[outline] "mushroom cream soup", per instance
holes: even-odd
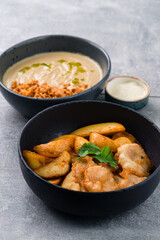
[[[62,97],[72,95],[80,92],[94,85],[102,79],[102,70],[98,63],[92,59],[84,55],[76,53],[66,52],[51,52],[49,53],[45,53],[39,54],[26,58],[10,67],[5,73],[3,78],[3,82],[5,86],[17,93],[30,97],[49,98]]]

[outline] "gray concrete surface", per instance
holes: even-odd
[[[0,53],[12,45],[23,40],[39,35],[54,34],[68,34],[87,38],[98,43],[108,51],[112,61],[112,72],[111,76],[124,74],[133,75],[140,77],[147,81],[151,87],[151,95],[149,103],[146,107],[139,111],[151,119],[155,123],[160,127],[160,26],[160,1],[138,0],[105,1],[99,0],[88,1],[82,0],[77,1],[73,0],[64,1],[52,0],[45,1],[37,0],[30,0],[26,1],[22,0],[2,0],[0,4]],[[73,217],[48,208],[34,195],[25,182],[22,175],[19,167],[17,149],[17,144],[22,128],[27,120],[13,109],[0,94],[0,207],[0,239],[5,240],[49,240],[54,239],[58,240],[107,239],[122,239],[156,240],[160,239],[160,184],[151,197],[138,207],[116,217],[104,218],[87,218]]]

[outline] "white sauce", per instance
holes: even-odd
[[[5,73],[3,77],[3,82],[6,87],[11,88],[12,82],[16,81],[24,84],[30,79],[34,80],[38,80],[39,84],[46,83],[51,86],[62,87],[63,83],[69,83],[74,86],[73,80],[78,77],[80,84],[85,83],[90,87],[94,85],[102,79],[102,70],[99,64],[95,61],[87,56],[81,54],[68,52],[51,52],[47,53],[37,54],[33,56],[24,59],[18,62],[9,68]],[[81,64],[80,67],[84,68],[84,72],[79,72],[76,74],[78,67],[73,65],[71,69],[69,63],[73,63],[72,62]],[[50,68],[44,65],[44,64],[37,67],[32,67],[32,64],[43,63],[50,65]],[[30,69],[24,72],[19,71],[26,67],[30,67]],[[63,59],[65,62],[58,62]]]
[[[140,80],[129,77],[120,77],[112,80],[107,84],[107,91],[111,96],[116,98],[117,99],[127,101],[136,101],[141,99],[145,97],[148,91],[147,86],[142,82]]]

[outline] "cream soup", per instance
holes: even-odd
[[[40,85],[45,83],[50,86],[63,88],[63,84],[77,85],[79,84],[86,83],[88,88],[96,84],[102,77],[102,70],[100,66],[97,62],[90,58],[84,55],[76,53],[66,52],[51,52],[49,53],[45,53],[39,54],[26,58],[23,60],[18,62],[9,68],[5,73],[3,78],[3,82],[6,87],[11,88],[13,82],[15,81],[19,84],[26,84],[28,80],[37,80]]]

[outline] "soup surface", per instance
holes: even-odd
[[[81,54],[68,52],[52,52],[46,53],[39,54],[26,58],[10,67],[5,73],[3,78],[3,82],[5,86],[6,86],[14,91],[18,91],[19,88],[28,89],[30,84],[36,88],[35,85],[38,87],[43,86],[43,92],[44,90],[44,84],[51,87],[50,90],[59,90],[67,87],[74,88],[80,87],[84,86],[84,90],[94,85],[101,80],[102,76],[102,70],[99,64],[95,61],[87,56]],[[73,91],[73,95],[78,92]],[[23,92],[19,94],[26,95]]]

